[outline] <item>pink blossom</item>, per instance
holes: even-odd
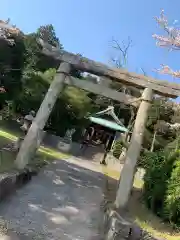
[[[155,19],[158,24],[167,34],[166,36],[162,36],[155,34],[152,35],[152,36],[156,41],[156,45],[162,47],[166,47],[172,50],[180,50],[180,29],[176,28],[173,26],[169,26],[168,20],[167,19],[164,14],[164,10],[162,10],[160,16],[161,17],[155,17]],[[180,78],[180,71],[173,71],[169,66],[165,65],[161,65],[161,69],[157,69],[156,71],[163,74],[168,74],[173,76],[174,77]]]
[[[10,37],[13,35],[18,35],[20,34],[20,30],[17,28],[15,27],[17,26],[11,25],[9,23],[9,19],[6,21],[4,21],[0,20],[0,37],[1,39],[5,39],[8,43],[13,44],[14,44],[14,42],[13,38]]]
[[[167,74],[177,78],[180,78],[180,71],[173,71],[169,66],[165,65],[162,64],[160,69],[155,69],[155,71],[160,73],[163,74]]]
[[[164,10],[162,10],[160,17],[155,17],[155,19],[159,26],[164,29],[167,34],[167,36],[162,36],[155,34],[153,34],[153,38],[156,39],[157,43],[158,46],[162,46],[171,48],[175,49],[180,48],[180,30],[176,28],[173,26],[169,26],[168,21],[164,14]]]

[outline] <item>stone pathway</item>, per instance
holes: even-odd
[[[41,171],[38,176],[33,177],[32,181],[22,188],[17,191],[15,195],[11,196],[4,202],[0,204],[0,210],[1,222],[5,222],[8,230],[6,236],[4,235],[0,236],[0,239],[14,239],[26,240],[30,239],[59,240],[96,240],[100,239],[100,225],[102,222],[102,214],[100,206],[103,200],[103,190],[105,182],[105,178],[101,171],[101,166],[84,160],[72,158],[67,160],[59,160],[54,162]]]

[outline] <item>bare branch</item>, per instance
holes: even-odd
[[[146,72],[142,67],[140,68],[144,75],[145,76],[147,76]]]
[[[118,58],[118,60],[113,59],[114,64],[115,62],[116,67],[119,67],[126,66],[127,62],[127,57],[129,48],[132,46],[132,41],[130,37],[129,36],[126,44],[123,40],[121,44],[115,39],[112,40],[113,46],[113,48],[119,51],[120,51],[120,52],[122,56],[122,60],[120,59],[121,57]],[[122,62],[123,60],[123,64]]]

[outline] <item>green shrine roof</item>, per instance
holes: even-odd
[[[89,120],[94,123],[101,125],[114,130],[124,132],[128,132],[128,129],[122,126],[121,126],[118,124],[112,121],[107,120],[102,118],[96,117],[91,117],[93,116],[89,117]]]

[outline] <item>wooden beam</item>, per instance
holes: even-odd
[[[131,73],[124,69],[115,69],[111,68],[104,64],[90,60],[79,55],[74,54],[64,51],[58,49],[54,47],[40,39],[37,41],[41,44],[43,53],[47,55],[57,59],[57,60],[66,62],[72,64],[75,68],[85,72],[87,72],[100,76],[104,76],[108,77],[113,80],[122,82],[123,84],[128,85],[134,86],[141,89],[148,88],[154,89],[154,93],[167,97],[175,98],[179,96],[180,94],[180,84],[171,83],[167,81],[163,81],[155,79],[154,78],[141,75],[135,73]]]
[[[84,90],[109,98],[115,100],[119,102],[122,102],[127,105],[131,105],[137,107],[139,104],[138,98],[136,98],[130,95],[124,94],[124,93],[113,90],[102,85],[91,83],[90,81],[86,80],[81,80],[77,78],[67,76],[64,83],[68,85],[71,85]]]

